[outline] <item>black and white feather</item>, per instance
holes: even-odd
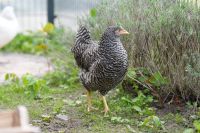
[[[89,31],[84,27],[81,27],[78,32],[76,38],[75,44],[72,50],[75,59],[77,64],[81,69],[80,75],[80,79],[85,88],[90,91],[95,91],[97,90],[103,95],[107,94],[108,91],[114,88],[121,82],[125,75],[127,71],[128,66],[128,62],[127,53],[120,40],[119,36],[115,34],[115,32],[119,27],[115,26],[111,26],[106,29],[106,30],[102,36],[101,40],[98,44],[92,41],[90,35]]]

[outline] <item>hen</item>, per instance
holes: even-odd
[[[125,75],[126,72],[128,67],[128,62],[127,53],[122,44],[120,40],[120,35],[125,34],[130,34],[120,26],[111,26],[106,29],[101,38],[101,40],[98,44],[91,40],[90,33],[85,27],[81,27],[78,32],[76,38],[75,44],[72,49],[73,54],[75,59],[78,66],[81,70],[80,75],[80,79],[83,85],[86,88],[87,92],[88,110],[89,112],[92,108],[91,97],[91,92],[94,91],[99,91],[102,96],[103,101],[104,105],[104,110],[105,116],[109,110],[109,108],[107,104],[105,96],[108,92],[109,91],[117,86],[122,80]]]
[[[4,8],[2,12],[0,14],[0,36],[1,34],[0,39],[0,48],[9,43],[16,35],[19,31],[20,30],[19,25],[17,19],[15,15],[12,7],[8,6],[9,7]]]

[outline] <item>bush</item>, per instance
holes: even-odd
[[[64,49],[68,49],[65,47],[70,47],[66,45],[71,45],[71,44],[73,37],[72,31],[68,29],[66,31],[62,26],[58,27],[54,27],[54,25],[50,23],[47,23],[41,30],[37,31],[30,31],[25,33],[21,33],[16,36],[10,43],[1,49],[1,51],[10,52],[19,52],[23,53],[40,54],[49,54],[55,51],[58,51]]]
[[[86,25],[90,28],[91,34],[94,38],[99,40],[101,34],[108,25],[115,24],[120,24],[131,33],[130,35],[122,39],[123,43],[129,54],[129,61],[130,67],[142,67],[147,69],[152,75],[155,73],[159,73],[169,80],[169,84],[160,86],[162,95],[170,92],[181,95],[181,98],[188,99],[192,96],[198,97],[200,94],[199,90],[200,86],[199,78],[200,80],[200,56],[199,52],[200,46],[200,9],[191,4],[173,0],[104,0],[100,5],[93,9],[90,16],[81,19],[81,24]]]

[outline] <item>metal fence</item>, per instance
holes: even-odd
[[[52,21],[56,15],[55,21],[54,21],[56,25],[60,24],[64,26],[70,27],[75,30],[76,28],[77,30],[77,17],[79,17],[83,15],[88,13],[90,8],[91,9],[103,0],[0,0],[0,11],[5,7],[9,5],[14,7],[15,11],[22,29],[22,31],[31,30],[35,30],[41,28],[46,22],[47,24],[47,20]],[[176,0],[179,1],[184,1],[188,3],[196,5],[198,7],[200,7],[200,0]],[[49,3],[49,7],[48,9],[48,5]],[[49,20],[48,18],[49,15]]]
[[[77,27],[77,17],[88,13],[91,8],[98,4],[101,0],[0,0],[0,12],[4,7],[9,6],[13,6],[19,22],[23,31],[30,30],[35,30],[41,28],[46,22],[47,24],[48,17],[49,15],[49,21],[52,21],[53,16],[56,16],[55,21],[55,25],[62,24],[60,25],[71,27],[72,29],[76,29]],[[48,9],[48,5],[49,3],[49,7]],[[52,14],[53,12],[54,10],[54,14]]]

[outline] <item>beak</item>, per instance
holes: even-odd
[[[125,30],[126,29],[121,28],[119,32],[120,36],[121,35],[129,34],[130,33]]]

